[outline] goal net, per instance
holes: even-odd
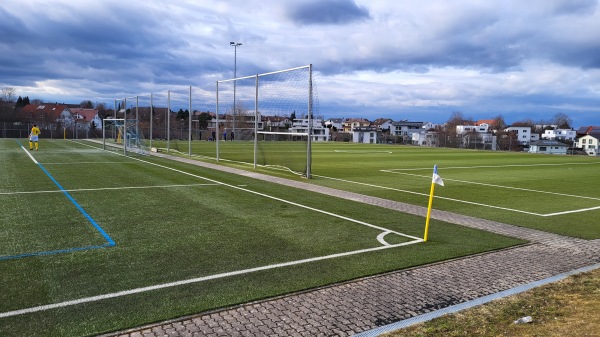
[[[147,154],[148,150],[149,150],[142,130],[138,122],[134,119],[121,119],[109,118],[103,120],[103,148],[106,150],[122,150],[125,155],[129,153],[142,154],[142,155]]]
[[[311,148],[310,127],[306,130],[295,130],[292,124],[295,119],[309,120],[305,125],[312,125],[312,65],[300,67],[217,82],[217,114],[218,118],[217,159],[241,162],[264,166],[283,168],[310,178],[311,160]],[[273,123],[272,121],[286,119],[287,123]]]

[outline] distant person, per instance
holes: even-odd
[[[35,149],[37,152],[38,148],[38,140],[39,136],[41,133],[40,129],[34,123],[29,136],[29,144],[30,150],[33,150],[35,143]]]
[[[214,131],[212,131],[211,141],[216,141],[216,132]]]
[[[230,132],[230,140],[233,141],[234,139],[234,132],[232,132],[234,131]]]
[[[227,139],[227,132],[224,132],[223,135],[223,140],[226,141]]]

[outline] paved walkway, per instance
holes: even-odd
[[[528,240],[531,244],[390,273],[333,286],[234,307],[222,310],[183,318],[108,335],[133,337],[152,336],[349,336],[429,312],[540,280],[579,268],[600,263],[600,240],[587,241],[442,211],[433,210],[432,218],[452,223]],[[201,166],[365,203],[413,214],[426,216],[426,208],[310,184],[182,158],[170,158]]]

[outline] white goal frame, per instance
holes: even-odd
[[[235,103],[235,84],[237,80],[248,79],[255,78],[255,119],[254,132],[255,136],[254,149],[254,168],[257,169],[257,136],[259,132],[258,128],[259,96],[259,78],[266,76],[303,69],[308,69],[308,86],[307,109],[308,129],[308,133],[281,133],[287,135],[292,135],[307,136],[307,153],[306,178],[311,179],[312,150],[311,152],[312,145],[311,139],[312,129],[313,99],[313,89],[312,64],[309,65],[292,68],[266,73],[218,81],[216,83],[216,134],[220,135],[219,126],[219,117],[220,113],[219,98],[219,83],[234,82],[234,105]],[[219,137],[216,138],[216,160],[219,161]],[[267,134],[269,132],[261,131],[260,133]]]

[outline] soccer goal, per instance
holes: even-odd
[[[217,120],[216,127],[218,136],[216,145],[217,160],[227,160],[252,163],[256,169],[257,165],[282,168],[311,178],[311,142],[313,106],[312,64],[278,71],[220,81],[216,83],[217,99]],[[291,124],[295,119],[306,121],[307,129],[297,130],[290,126],[274,125],[267,122],[267,117],[288,118]],[[244,141],[254,146],[242,146]]]
[[[129,152],[143,155],[148,153],[148,148],[142,131],[135,119],[124,119],[108,118],[103,120],[103,147],[105,150],[116,149],[122,149],[126,156]]]

